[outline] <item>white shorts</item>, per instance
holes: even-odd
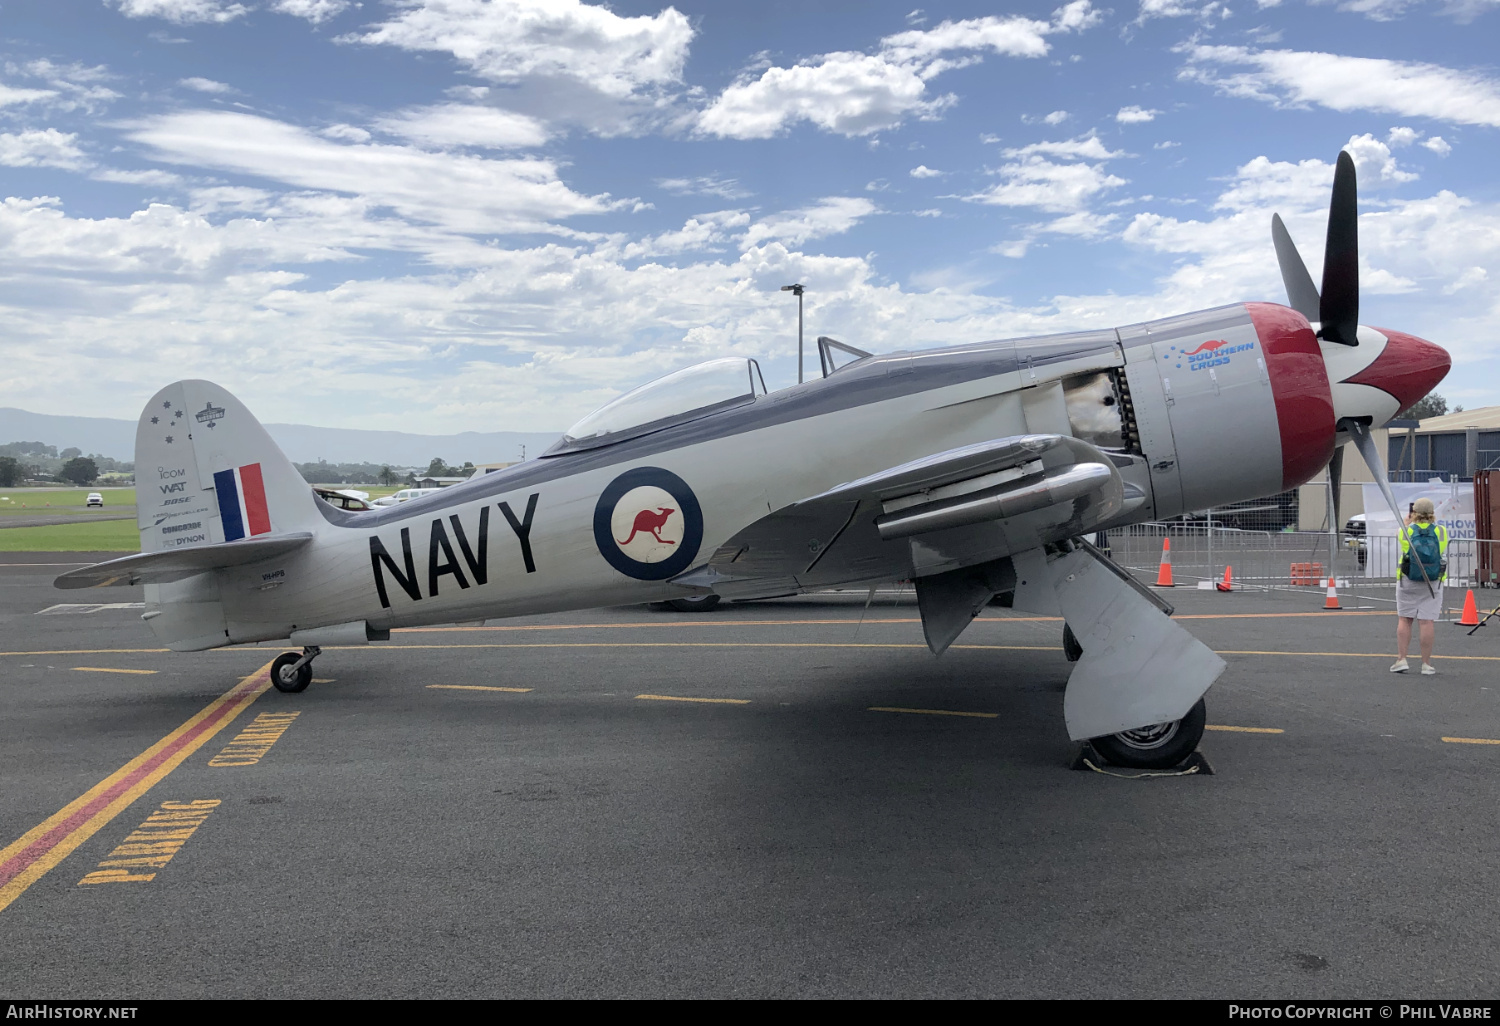
[[[1398,617],[1432,621],[1439,619],[1442,611],[1443,587],[1441,582],[1432,582],[1430,594],[1428,582],[1415,580],[1403,576],[1398,578],[1396,599]]]

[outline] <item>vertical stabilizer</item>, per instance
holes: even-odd
[[[142,552],[191,547],[315,528],[321,521],[309,486],[246,407],[220,386],[202,380],[187,380],[168,385],[151,398],[139,419],[136,442],[138,514]]]

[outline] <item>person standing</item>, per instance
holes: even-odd
[[[1435,623],[1441,613],[1449,536],[1445,526],[1434,523],[1436,509],[1431,499],[1423,497],[1416,500],[1411,509],[1410,525],[1400,539],[1401,555],[1397,584],[1397,660],[1390,668],[1391,672],[1403,673],[1410,669],[1406,657],[1410,645],[1413,621],[1417,621],[1423,676],[1437,673],[1431,661],[1434,643]]]

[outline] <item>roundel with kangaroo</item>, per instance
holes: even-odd
[[[682,478],[658,467],[637,467],[616,477],[601,493],[594,512],[594,533],[597,547],[607,562],[625,575],[642,580],[663,580],[685,571],[697,555],[703,537],[703,517],[696,495]]]

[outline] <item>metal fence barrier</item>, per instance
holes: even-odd
[[[1108,534],[1112,557],[1148,582],[1156,580],[1165,540],[1169,540],[1173,574],[1177,584],[1193,586],[1200,582],[1221,582],[1226,568],[1232,568],[1232,581],[1237,586],[1265,590],[1305,591],[1325,585],[1329,574],[1357,590],[1376,585],[1392,588],[1399,571],[1399,539],[1392,537],[1367,537],[1320,532],[1270,532],[1175,522],[1138,524]],[[1451,539],[1448,551],[1448,584],[1452,587],[1477,587],[1477,545],[1473,539]]]

